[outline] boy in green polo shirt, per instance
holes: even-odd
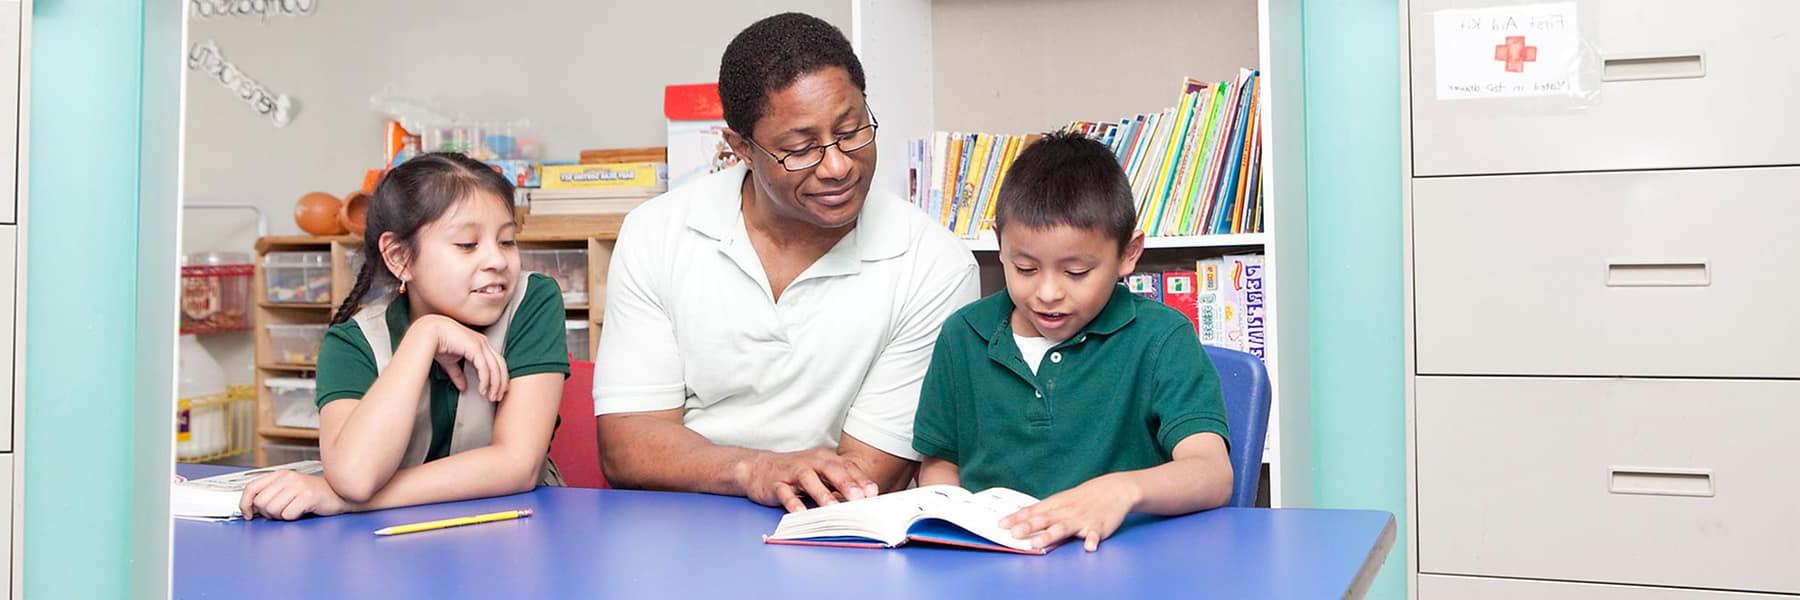
[[[1003,486],[1046,499],[1001,521],[1016,536],[1042,548],[1072,536],[1082,538],[1088,552],[1116,530],[1129,512],[1175,515],[1218,507],[1227,501],[1233,481],[1226,439],[1227,426],[1217,375],[1187,319],[1169,306],[1131,294],[1116,281],[1133,271],[1144,247],[1129,183],[1113,154],[1102,144],[1076,135],[1054,134],[1025,149],[1012,166],[999,193],[995,225],[1007,289],[965,307],[944,322],[923,386],[915,423],[914,448],[924,456],[918,479],[921,485],[954,484],[974,490]]]

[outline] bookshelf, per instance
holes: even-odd
[[[1265,254],[1269,354],[1265,360],[1274,395],[1265,460],[1265,483],[1273,506],[1308,506],[1312,503],[1307,298],[1307,245],[1299,0],[1075,0],[1053,3],[1023,3],[1011,0],[853,0],[851,40],[865,66],[871,103],[883,120],[875,187],[907,198],[908,143],[937,131],[1027,132],[1055,130],[1073,120],[1106,121],[1172,106],[1184,76],[1214,81],[1232,78],[1240,66],[1260,71],[1264,229],[1259,233],[1149,238],[1142,270],[1188,265],[1200,258],[1247,252]],[[984,293],[1003,289],[993,237],[967,240],[981,265]]]
[[[353,236],[316,237],[310,236],[269,236],[257,241],[253,284],[256,301],[253,313],[256,393],[254,458],[258,467],[296,458],[294,450],[317,449],[318,429],[280,426],[276,425],[276,401],[264,381],[270,378],[310,378],[316,375],[316,364],[284,361],[277,353],[267,325],[326,324],[353,286],[355,275],[349,255],[360,251],[363,239]],[[567,319],[588,321],[588,357],[592,356],[599,337],[606,271],[623,216],[586,216],[542,221],[527,220],[518,238],[521,250],[585,250],[588,259],[585,275],[588,298],[586,303],[567,303]],[[330,252],[331,303],[274,303],[268,296],[264,259],[270,252]]]

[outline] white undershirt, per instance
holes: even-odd
[[[1015,333],[1013,336],[1020,351],[1034,375],[1036,374],[1042,359],[1046,352],[1063,340],[1055,340],[1045,337],[1026,337]]]

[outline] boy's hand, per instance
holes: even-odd
[[[282,520],[293,520],[310,513],[321,516],[330,516],[344,512],[348,505],[331,488],[324,478],[291,471],[284,470],[259,477],[248,484],[240,497],[240,510],[244,519],[249,520],[260,514],[268,518]]]
[[[1001,520],[1000,527],[1009,529],[1014,537],[1030,541],[1034,548],[1043,548],[1072,536],[1082,538],[1087,552],[1095,551],[1101,541],[1115,532],[1137,501],[1141,491],[1123,472],[1098,477],[1025,508]]]

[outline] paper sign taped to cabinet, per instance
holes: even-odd
[[[1577,4],[1572,2],[1509,5],[1485,8],[1440,10],[1434,13],[1436,96],[1439,100],[1452,100],[1582,95],[1582,42],[1577,20]]]

